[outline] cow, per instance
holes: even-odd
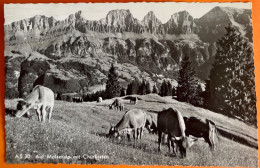
[[[136,97],[131,97],[130,95],[129,100],[130,98],[130,105],[131,103],[136,105],[138,101],[138,98]]]
[[[81,97],[74,97],[72,98],[73,102],[74,102],[78,103],[83,102],[83,98]]]
[[[213,121],[206,119],[201,119],[194,117],[184,117],[184,121],[186,126],[186,130],[185,132],[187,136],[191,135],[198,138],[204,138],[204,139],[209,145],[211,149],[211,150],[215,150],[215,136],[217,139],[217,131],[215,123]]]
[[[35,110],[38,116],[38,120],[41,122],[45,122],[46,114],[46,110],[49,110],[48,118],[50,123],[51,116],[54,105],[54,92],[50,89],[46,87],[39,85],[38,85],[34,87],[32,91],[25,99],[19,100],[17,106],[17,110],[16,117],[20,118],[32,108],[34,107]]]
[[[127,134],[128,138],[129,142],[130,140],[130,134],[132,131],[133,133],[134,143],[136,146],[136,142],[138,138],[141,139],[145,125],[146,121],[146,114],[143,110],[137,109],[132,109],[128,111],[127,111],[119,122],[116,126],[111,126],[111,127],[108,134],[111,137],[118,137],[122,131],[127,130],[129,133]]]
[[[181,113],[178,110],[171,108],[163,110],[162,111],[158,113],[157,121],[158,139],[158,151],[160,151],[162,137],[162,133],[168,134],[168,148],[170,153],[171,144],[172,145],[173,151],[176,156],[177,156],[177,152],[179,151],[181,155],[181,157],[186,157],[186,150],[193,145],[193,144],[196,139],[192,139],[186,136],[185,131],[186,127],[185,126],[184,120]]]
[[[115,108],[117,110],[123,111],[124,107],[124,104],[122,99],[115,99],[113,103],[110,105],[109,104],[109,109],[114,109]]]
[[[146,122],[145,126],[149,132],[150,133],[156,133],[157,132],[157,128],[156,123],[151,115],[152,114],[147,114]]]
[[[102,97],[98,97],[97,102],[97,103],[101,103],[102,101]]]

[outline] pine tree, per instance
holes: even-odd
[[[159,92],[157,87],[155,83],[153,87],[152,93],[158,94],[158,92]]]
[[[118,76],[115,70],[115,68],[113,64],[112,64],[109,70],[107,84],[106,82],[106,87],[105,98],[112,98],[120,95],[120,85],[118,80]]]
[[[162,83],[160,91],[160,96],[163,96],[161,97],[166,96],[167,96],[169,92],[167,82],[164,80]]]
[[[129,84],[128,84],[126,92],[127,95],[138,94],[139,89],[140,85],[139,81],[136,79],[134,80]]]
[[[139,95],[143,95],[146,94],[146,83],[144,79],[138,89],[138,93]]]
[[[187,53],[184,53],[184,57],[181,63],[179,73],[178,79],[177,94],[177,100],[182,101],[184,101],[190,103],[193,98],[194,89],[193,87],[195,84],[195,76],[196,72],[191,62]]]
[[[147,83],[146,81],[146,94],[150,94],[151,92],[151,88],[149,80]]]
[[[126,92],[127,95],[132,95],[133,93],[133,84],[131,83],[129,84],[128,84]]]
[[[248,41],[248,40],[243,37],[240,32],[233,27],[229,25],[226,29],[226,33],[217,43],[218,46],[215,58],[215,62],[211,71],[210,76],[210,98],[209,107],[224,114],[233,116],[237,116],[248,122],[256,124],[256,100],[254,78],[254,67],[252,47]]]
[[[167,96],[171,96],[172,94],[172,86],[169,80],[167,83]]]

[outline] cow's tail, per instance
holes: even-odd
[[[213,121],[206,119],[209,124],[211,124],[214,129],[214,133],[218,141],[220,140],[219,134],[215,123]]]

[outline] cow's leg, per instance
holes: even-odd
[[[46,106],[44,105],[42,105],[42,110],[41,108],[42,112],[42,121],[45,122],[46,116]]]
[[[169,140],[172,141],[172,146],[174,155],[177,156],[178,156],[179,146],[178,147],[178,142],[174,140]]]
[[[38,121],[41,122],[41,112],[40,108],[38,108],[35,110],[38,118]]]
[[[168,145],[168,150],[170,154],[171,152],[172,141],[168,138],[170,137],[168,135],[167,141]],[[174,148],[173,147],[173,149],[174,149]]]
[[[127,133],[127,137],[129,142],[131,141],[130,136],[131,136],[130,133]]]
[[[161,143],[162,133],[162,132],[158,130],[158,151],[160,152]]]
[[[134,133],[133,131],[134,142],[134,146],[136,146],[136,142],[138,133],[137,134],[138,129],[133,129]]]
[[[50,123],[50,121],[52,114],[53,107],[50,107],[49,110],[48,120]]]
[[[140,128],[137,128],[137,132],[136,137],[137,141],[140,137]]]
[[[144,127],[141,127],[140,135],[140,139],[141,139],[143,135]]]

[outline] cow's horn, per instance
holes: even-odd
[[[182,137],[181,137],[173,137],[178,141],[182,139]]]

